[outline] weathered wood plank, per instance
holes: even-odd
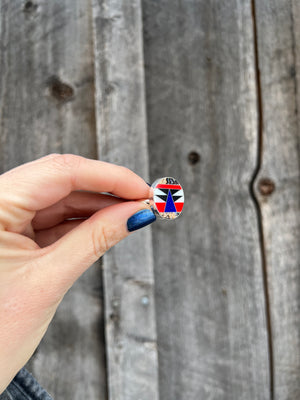
[[[29,2],[2,0],[0,4],[0,139],[0,169],[4,171],[24,162],[34,159],[51,152],[74,153],[97,159],[94,115],[94,77],[91,9],[85,0],[58,0],[52,1],[42,0]],[[39,348],[28,367],[47,390],[57,399],[106,399],[106,382],[102,294],[101,267],[99,263],[87,271],[84,275],[68,293],[59,308],[53,322]]]
[[[100,159],[127,166],[146,179],[148,175],[148,161],[145,108],[141,13],[141,5],[139,0],[128,1],[124,0],[94,0],[96,92],[97,128]],[[156,330],[153,289],[153,267],[151,233],[149,226],[141,232],[133,234],[110,251],[104,258],[105,303],[109,398],[113,400],[158,400],[157,363]]]
[[[262,213],[271,318],[274,367],[274,399],[285,399],[294,400],[299,399],[300,395],[300,263],[299,245],[300,241],[300,167],[299,163],[300,153],[299,115],[300,103],[299,90],[300,80],[300,5],[298,1],[286,2],[265,0],[256,2],[257,33],[262,103],[262,133],[263,137],[262,164],[256,183],[256,191]],[[269,183],[264,182],[265,178],[271,179]]]
[[[256,210],[249,189],[256,166],[258,130],[257,121],[257,107],[251,2],[229,1],[164,0],[159,2],[143,0],[144,17],[147,111],[152,180],[160,176],[174,176],[182,183],[186,194],[186,205],[182,216],[173,223],[157,223],[153,227],[160,382],[160,396],[162,400],[229,399],[269,399],[269,366],[265,300]]]

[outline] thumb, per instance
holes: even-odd
[[[131,201],[107,207],[97,212],[50,246],[48,246],[46,254],[41,257],[45,260],[43,273],[46,284],[56,285],[59,293],[65,293],[79,276],[92,264],[108,250],[117,243],[129,235],[133,231],[143,227],[155,221],[156,218],[152,211],[141,202]]]

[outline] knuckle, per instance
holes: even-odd
[[[60,167],[70,169],[78,169],[81,164],[83,160],[83,157],[71,154],[58,154],[56,155],[55,155],[51,158],[52,162]]]
[[[44,160],[45,161],[50,160],[59,156],[61,155],[58,153],[51,153],[47,155],[42,157],[40,160]]]
[[[105,226],[100,226],[96,228],[98,229],[94,229],[92,233],[92,238],[93,254],[98,258],[102,256],[111,246],[111,244],[109,238],[109,234]]]
[[[119,167],[121,172],[125,174],[132,173],[132,172],[133,171],[128,168],[124,166],[121,166]]]
[[[60,154],[55,157],[53,157],[51,161],[52,165],[60,171],[63,171],[68,174],[70,178],[71,188],[75,188],[76,187],[76,183],[77,171],[85,160],[83,157],[77,155],[69,154]]]
[[[34,163],[47,162],[52,159],[55,158],[61,154],[57,153],[51,153],[46,155],[45,155],[41,157],[40,157],[33,161]]]

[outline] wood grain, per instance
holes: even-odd
[[[128,1],[124,0],[95,0],[93,4],[94,15],[97,129],[100,159],[129,167],[145,179],[148,179],[148,156],[146,124],[141,14],[141,5],[139,0]],[[158,375],[154,294],[152,244],[150,226],[141,232],[135,233],[110,250],[104,257],[105,303],[109,398],[113,400],[158,400]]]
[[[264,289],[256,210],[249,189],[257,162],[258,123],[251,3],[242,1],[180,1],[165,0],[158,2],[143,0],[147,107],[151,181],[162,176],[175,176],[185,189],[186,201],[182,216],[172,223],[157,223],[153,228],[160,383],[160,398],[164,400],[227,399],[270,399],[270,377]]]
[[[300,155],[299,112],[300,103],[299,90],[300,64],[299,60],[300,42],[300,6],[298,1],[285,2],[264,0],[256,2],[257,33],[262,105],[261,109],[262,119],[262,142],[261,168],[256,181],[256,192],[262,213],[270,308],[274,365],[274,399],[285,399],[294,400],[299,399],[300,393],[300,264],[300,172],[299,159]],[[262,189],[262,184],[267,177],[273,184],[273,191],[265,193]]]
[[[299,110],[300,106],[300,4],[296,1],[262,0],[256,1],[152,0],[34,0],[0,0],[0,173],[51,152],[78,154],[127,166],[151,182],[160,177],[171,175],[178,179],[185,189],[186,204],[181,217],[173,222],[160,221],[131,236],[111,250],[103,259],[105,288],[103,293],[101,261],[83,275],[65,297],[45,337],[27,367],[55,399],[172,400],[244,400],[255,399],[298,400],[300,393],[300,250],[300,164]],[[250,190],[254,176],[256,203]]]
[[[49,1],[43,0],[28,2],[19,0],[11,1],[2,0],[0,4],[0,163],[1,172],[13,167],[51,152],[74,153],[97,159],[95,128],[93,51],[91,9],[85,0],[59,0]],[[101,265],[97,263],[81,278],[65,297],[44,339],[27,367],[55,399],[73,400],[78,399],[106,399],[106,376],[103,319]]]

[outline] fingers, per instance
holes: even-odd
[[[82,192],[76,191],[71,193],[65,198],[61,200],[57,203],[51,206],[37,212],[32,222],[32,227],[36,230],[46,229],[54,226],[69,218],[76,218],[83,217],[87,218],[97,211],[106,207],[124,202],[122,199],[112,196],[94,193]]]
[[[3,174],[0,178],[1,189],[0,200],[0,220],[3,229],[11,230],[21,233],[26,225],[34,216],[34,212],[50,206],[76,190],[82,190],[94,192],[108,192],[125,199],[139,199],[148,198],[150,189],[143,179],[128,169],[108,163],[84,158],[79,156],[69,154],[59,155],[55,154],[23,165]]]
[[[57,287],[59,294],[66,291],[83,272],[110,248],[129,234],[127,227],[127,220],[138,211],[146,208],[139,202],[133,202],[132,201],[111,206],[97,212],[88,219],[82,222],[76,227],[50,246],[45,249],[46,253],[41,256],[43,265],[48,265],[47,268],[38,270],[43,274],[41,281],[49,282]],[[155,220],[154,214],[148,210],[143,226]]]
[[[35,233],[35,241],[37,245],[43,248],[52,244],[76,227],[82,223],[86,219],[78,219],[74,220],[66,221],[48,229],[43,229],[36,232]]]

